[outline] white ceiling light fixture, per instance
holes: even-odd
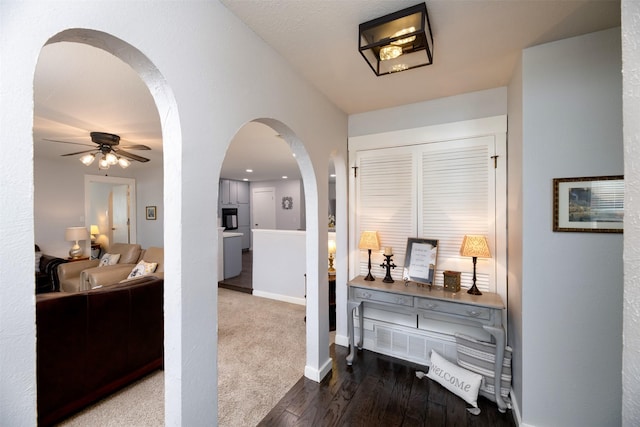
[[[398,72],[433,64],[433,39],[425,2],[361,24],[359,26],[359,51],[377,76]]]
[[[89,166],[93,163],[95,159],[95,155],[93,154],[86,154],[82,156],[79,159],[84,165]]]
[[[127,159],[123,157],[122,157],[118,159],[118,164],[124,169],[125,169],[131,165],[131,162]]]

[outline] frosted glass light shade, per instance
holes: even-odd
[[[95,155],[90,153],[84,155],[79,159],[85,166],[89,166],[90,165],[94,162],[95,158]]]

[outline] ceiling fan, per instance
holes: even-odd
[[[87,144],[44,138],[48,141],[94,147],[91,149],[73,153],[63,154],[60,156],[71,156],[88,153],[80,157],[80,161],[87,166],[91,165],[94,161],[97,155],[101,154],[98,164],[99,169],[109,169],[110,166],[118,164],[123,168],[127,168],[131,163],[129,159],[141,162],[148,162],[150,159],[125,151],[125,149],[142,150],[150,150],[151,148],[145,145],[135,144],[133,145],[119,146],[120,140],[120,136],[114,134],[103,132],[90,132],[91,139],[93,143],[97,144],[97,147]]]

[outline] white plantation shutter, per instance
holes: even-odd
[[[385,247],[392,247],[394,252],[394,263],[399,266],[391,272],[394,279],[401,279],[401,263],[404,258],[406,238],[416,234],[416,207],[414,194],[416,188],[413,150],[405,148],[390,149],[360,152],[358,156],[357,183],[359,193],[357,239],[363,231],[378,231],[381,247],[380,251],[372,251],[372,274],[377,278],[383,278],[386,272],[380,265],[384,259],[382,255]],[[368,250],[359,250],[360,255],[358,264],[360,276],[368,273]]]
[[[418,203],[419,219],[419,237],[438,239],[438,252],[435,279],[435,285],[443,286],[443,270],[462,271],[461,280],[463,287],[471,287],[473,269],[472,258],[459,256],[460,247],[465,234],[487,235],[491,248],[495,231],[495,193],[494,162],[491,157],[494,153],[494,138],[490,136],[456,141],[443,142],[426,145],[421,153],[421,177]],[[479,259],[477,263],[477,285],[480,290],[495,292],[495,276],[494,259]]]
[[[473,267],[472,259],[458,255],[464,234],[479,234],[487,236],[493,253],[496,220],[495,205],[496,182],[494,174],[495,136],[485,136],[474,138],[430,143],[410,146],[356,152],[356,164],[358,168],[356,183],[356,221],[357,239],[364,230],[378,230],[382,250],[372,253],[372,273],[377,280],[384,277],[385,271],[381,266],[384,247],[393,247],[395,268],[390,271],[395,281],[402,281],[402,269],[404,265],[407,238],[414,237],[438,240],[438,249],[435,284],[442,286],[443,282],[442,270],[462,271],[461,280],[463,287],[471,287]],[[495,267],[495,258],[477,260],[477,285],[480,290],[496,292]],[[358,265],[360,275],[367,275],[367,250],[359,250]]]

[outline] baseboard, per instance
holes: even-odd
[[[261,291],[254,289],[253,294],[254,296],[281,301],[305,306],[307,301],[303,298],[292,297],[290,296]]]
[[[305,371],[304,373],[305,377],[319,383],[327,374],[331,371],[333,362],[331,358],[330,358],[317,370],[309,366],[305,366]]]
[[[344,347],[348,348],[349,346],[349,340],[348,336],[336,334],[335,339],[335,344]]]
[[[521,413],[519,407],[519,403],[513,392],[513,388],[510,393],[510,398],[512,406],[512,413],[514,414],[516,423],[519,427],[534,427],[534,426],[522,423]]]

